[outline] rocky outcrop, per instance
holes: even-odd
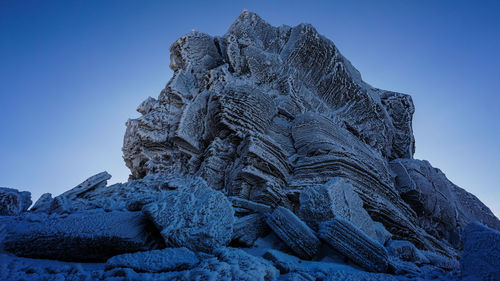
[[[420,248],[456,258],[455,250],[424,231],[420,226],[415,212],[401,197],[395,188],[388,161],[399,158],[413,158],[414,140],[411,123],[414,107],[410,96],[374,88],[363,81],[360,74],[329,40],[322,36],[310,25],[272,27],[254,13],[244,11],[223,36],[215,37],[195,31],[183,36],[171,46],[171,68],[175,73],[157,99],[149,97],[137,109],[143,116],[128,121],[122,150],[133,181],[154,174],[187,174],[201,177],[213,188],[231,196],[273,207],[281,206],[296,212],[300,207],[299,197],[301,190],[310,186],[322,185],[336,176],[349,182],[362,201],[363,207],[372,219],[381,223],[397,239],[407,239]],[[237,216],[250,214],[240,207],[236,209]],[[373,231],[365,229],[371,236]]]
[[[304,259],[311,259],[319,252],[320,242],[314,231],[310,229],[307,225],[289,210],[282,207],[278,207],[273,212],[273,213],[267,216],[267,223],[274,233],[300,257]]]
[[[36,214],[29,214],[19,217],[14,217],[6,222],[7,228],[7,233],[3,242],[3,248],[7,251],[23,257],[42,258],[71,261],[104,261],[110,257],[119,254],[144,250],[160,247],[164,245],[157,231],[152,227],[141,213],[123,212],[117,211],[113,212],[90,211],[83,213],[77,213],[65,216]]]
[[[224,35],[215,37],[196,31],[181,37],[170,47],[173,76],[157,98],[149,97],[138,106],[139,118],[128,120],[122,150],[125,163],[131,172],[129,182],[107,185],[110,175],[103,171],[57,197],[45,193],[28,213],[22,193],[0,190],[0,206],[0,260],[0,279],[31,279],[154,280],[373,280],[410,279],[445,279],[458,273],[458,251],[462,248],[461,238],[483,239],[463,229],[469,222],[477,221],[500,230],[500,222],[477,198],[451,183],[442,173],[427,162],[412,159],[416,147],[412,129],[413,102],[409,95],[375,88],[362,81],[360,74],[329,40],[322,36],[310,25],[272,27],[253,12],[244,11]],[[106,267],[88,270],[71,266],[69,270],[53,270],[43,266],[43,262],[1,253],[4,249],[20,256],[67,260],[103,261],[109,258]],[[464,258],[468,265],[481,256],[465,246],[471,258]],[[484,259],[477,266],[483,268]]]
[[[390,163],[391,168],[395,176],[396,188],[401,196],[413,209],[418,217],[418,223],[428,233],[439,239],[444,239],[457,248],[460,247],[461,233],[465,227],[471,222],[478,221],[495,229],[500,229],[500,220],[494,216],[490,210],[476,197],[450,182],[441,171],[431,166],[429,162],[411,159],[396,159]]]
[[[383,246],[374,241],[356,227],[346,220],[339,218],[335,218],[320,225],[319,234],[320,238],[336,250],[344,255],[348,258],[368,271],[375,272],[386,272],[388,264],[388,256],[387,252]]]
[[[143,211],[156,226],[161,233],[167,246],[172,247],[185,247],[193,250],[200,251],[210,252],[217,248],[227,245],[231,240],[233,234],[234,214],[230,201],[220,192],[212,189],[201,179],[197,179],[193,185],[180,188],[176,190],[163,192],[156,201],[144,206]]]
[[[463,280],[497,280],[500,276],[500,232],[489,228],[478,223],[471,223],[465,228],[463,238],[463,250],[461,260],[461,271]]]
[[[31,198],[31,193],[26,191],[20,192],[15,189],[0,187],[0,216],[14,216],[19,215],[24,212],[30,207],[32,203]]]

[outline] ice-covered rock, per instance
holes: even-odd
[[[49,213],[51,210],[51,206],[53,201],[52,194],[50,193],[45,193],[41,195],[41,196],[34,204],[30,209],[30,211],[40,213]]]
[[[252,246],[257,239],[264,236],[269,233],[270,230],[266,222],[265,218],[263,214],[254,213],[254,214],[247,215],[236,219],[234,224],[233,231],[233,235],[232,240],[243,245],[248,247]]]
[[[475,222],[470,224],[465,228],[463,236],[463,249],[460,266],[463,280],[500,280],[500,232],[489,228],[481,224]]]
[[[31,193],[26,191],[21,192],[15,189],[10,188],[0,187],[0,216],[13,216],[18,215],[24,212],[29,208],[32,203],[31,198]]]
[[[185,247],[192,250],[210,252],[219,247],[227,245],[231,240],[233,234],[234,212],[231,204],[225,195],[218,191],[212,189],[206,184],[204,180],[198,178],[193,180],[190,185],[173,190],[162,192],[155,201],[143,207],[143,211],[157,227],[166,243],[169,247]]]
[[[239,249],[226,247],[215,249],[213,255],[207,255],[200,257],[202,260],[196,268],[188,272],[184,279],[180,280],[238,280],[251,281],[255,280],[262,281],[270,281],[278,279],[279,272],[270,262],[262,258],[251,255]]]
[[[492,228],[500,230],[500,220],[494,216],[492,212],[476,197],[449,181],[443,173],[438,169],[432,167],[428,161],[424,161],[411,159],[396,159],[391,162],[390,166],[395,175],[396,187],[401,196],[413,209],[418,217],[418,223],[428,233],[439,239],[443,239],[447,241],[456,248],[460,248],[460,234],[468,223],[478,221]]]
[[[363,207],[363,202],[354,191],[352,185],[347,182],[342,178],[335,177],[323,185],[307,187],[300,192],[300,212],[301,216],[313,229],[317,230],[320,223],[327,221],[335,217],[339,217],[349,221],[368,235],[374,239],[378,239],[375,231],[374,224],[371,218]]]
[[[64,216],[27,213],[19,217],[12,217],[7,223],[7,232],[3,242],[4,249],[19,256],[37,258],[41,258],[72,261],[103,261],[112,256],[123,253],[147,250],[164,245],[159,234],[141,212],[125,212],[115,211],[111,212],[95,211],[88,211],[83,213],[76,213]]]
[[[365,233],[348,221],[340,218],[334,218],[331,220],[320,224],[319,234],[320,238],[336,250],[348,258],[368,271],[375,272],[386,272],[388,264],[388,254],[384,247],[370,238]]]
[[[302,260],[279,251],[273,250],[268,250],[264,255],[265,258],[273,262],[273,263],[281,272],[280,280],[361,280],[396,280],[393,276],[386,274],[381,274],[366,272],[345,264],[331,262]]]
[[[107,260],[106,265],[107,268],[130,268],[137,272],[156,272],[177,271],[189,269],[193,268],[199,261],[198,257],[191,251],[186,248],[167,248],[159,250],[154,250],[142,252],[130,253],[114,256]]]
[[[274,210],[272,214],[268,215],[266,221],[275,234],[294,252],[300,257],[304,259],[311,259],[317,254],[320,248],[320,242],[313,230],[311,229],[291,211],[283,207],[279,207]]]
[[[427,257],[418,250],[410,241],[393,240],[388,244],[387,249],[389,254],[403,261],[412,262],[418,264],[430,263]]]

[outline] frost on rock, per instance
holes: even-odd
[[[333,178],[322,186],[313,186],[303,189],[300,194],[300,214],[304,219],[313,229],[317,230],[320,223],[331,219],[335,217],[339,217],[349,221],[363,231],[374,240],[378,238],[375,230],[374,223],[363,207],[363,202],[354,191],[352,186],[342,178]]]
[[[466,224],[476,221],[499,231],[500,221],[476,197],[450,182],[443,173],[426,162],[413,159],[415,144],[412,128],[414,105],[409,95],[375,88],[363,81],[361,75],[332,42],[307,24],[273,27],[253,12],[244,11],[221,37],[194,31],[179,38],[170,48],[170,67],[175,73],[157,97],[148,97],[137,107],[140,117],[128,120],[122,148],[124,161],[130,172],[129,182],[107,185],[111,175],[105,172],[94,175],[61,195],[45,194],[27,211],[31,202],[25,193],[0,187],[0,255],[7,263],[0,263],[0,279],[83,280],[282,280],[455,280],[459,274],[459,252],[464,248],[462,270],[466,276],[488,272],[488,255],[495,255],[496,247],[482,242],[483,236],[497,237],[487,231],[466,230]],[[6,250],[19,256],[44,258],[57,265],[56,259],[75,261],[108,261],[107,266],[88,270],[69,263],[69,270],[52,270],[42,261],[2,254]]]
[[[91,211],[83,213],[77,213],[65,216],[36,214],[28,214],[18,217],[14,217],[6,222],[7,228],[7,234],[3,242],[3,248],[7,251],[23,257],[42,258],[71,261],[101,261],[118,254],[150,249],[164,245],[152,227],[148,226],[146,219],[141,213]]]
[[[185,247],[192,250],[210,252],[219,247],[227,245],[231,240],[233,232],[234,216],[234,212],[231,204],[224,194],[218,191],[211,189],[202,179],[193,179],[194,183],[190,186],[182,187],[178,189],[164,192],[159,196],[157,200],[143,207],[143,211],[157,227],[165,241],[166,245],[172,247]]]
[[[115,256],[109,259],[106,263],[106,268],[130,268],[137,272],[156,272],[177,271],[189,269],[193,268],[199,261],[198,257],[191,251],[185,248],[167,248],[160,250],[155,250],[143,252],[129,253]]]
[[[278,207],[273,212],[273,213],[267,216],[267,223],[276,235],[300,257],[306,259],[311,259],[318,253],[320,246],[320,242],[313,230],[311,229],[301,220],[289,210],[282,207]]]
[[[461,267],[463,280],[496,280],[500,279],[500,232],[489,228],[478,223],[471,223],[465,228],[463,238],[463,247],[464,247],[461,258]]]
[[[20,192],[15,189],[0,187],[0,216],[14,216],[19,215],[24,212],[29,208],[32,203],[31,198],[31,193],[26,191]]]
[[[418,216],[419,225],[430,234],[441,240],[445,240],[455,247],[460,247],[461,238],[460,236],[465,226],[472,222],[477,221],[495,229],[500,230],[500,220],[494,216],[490,210],[476,197],[450,182],[440,170],[432,167],[428,161],[423,161],[411,159],[396,159],[390,163],[391,168],[395,175],[396,187],[401,196],[414,210]]]
[[[388,255],[386,249],[381,245],[370,238],[360,230],[349,222],[340,218],[335,218],[330,221],[324,222],[320,225],[319,235],[321,239],[331,246],[333,248],[344,255],[348,258],[368,271],[375,272],[385,272],[388,265]]]
[[[264,236],[269,233],[270,230],[266,222],[264,215],[256,213],[254,213],[236,219],[234,224],[232,240],[243,245],[248,247],[252,246],[257,239]]]

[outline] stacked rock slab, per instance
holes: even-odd
[[[319,252],[320,246],[320,242],[314,231],[310,229],[307,225],[289,210],[282,207],[277,207],[267,218],[267,223],[276,235],[300,257],[304,259],[311,259]]]
[[[330,221],[324,222],[320,225],[319,235],[321,239],[338,251],[368,271],[375,272],[385,272],[388,265],[388,254],[384,247],[370,238],[360,230],[349,222],[340,218],[335,218]]]

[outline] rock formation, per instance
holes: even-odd
[[[138,106],[139,118],[128,120],[122,149],[125,163],[131,172],[129,182],[107,185],[110,175],[103,171],[57,197],[45,193],[28,212],[29,194],[0,188],[0,260],[0,279],[61,278],[88,280],[326,280],[375,280],[454,279],[463,273],[474,276],[467,267],[477,259],[483,259],[481,277],[497,274],[484,257],[470,247],[483,235],[496,237],[497,233],[466,226],[477,221],[493,229],[500,229],[500,221],[476,197],[455,185],[427,162],[413,159],[415,140],[412,130],[413,103],[409,95],[375,88],[363,81],[360,74],[330,41],[308,24],[273,27],[254,13],[244,11],[223,36],[212,36],[196,31],[181,37],[170,47],[170,67],[175,73],[157,98],[149,97]],[[58,260],[56,270],[39,260],[30,260],[23,257]],[[98,262],[99,267],[91,268],[80,261]]]

